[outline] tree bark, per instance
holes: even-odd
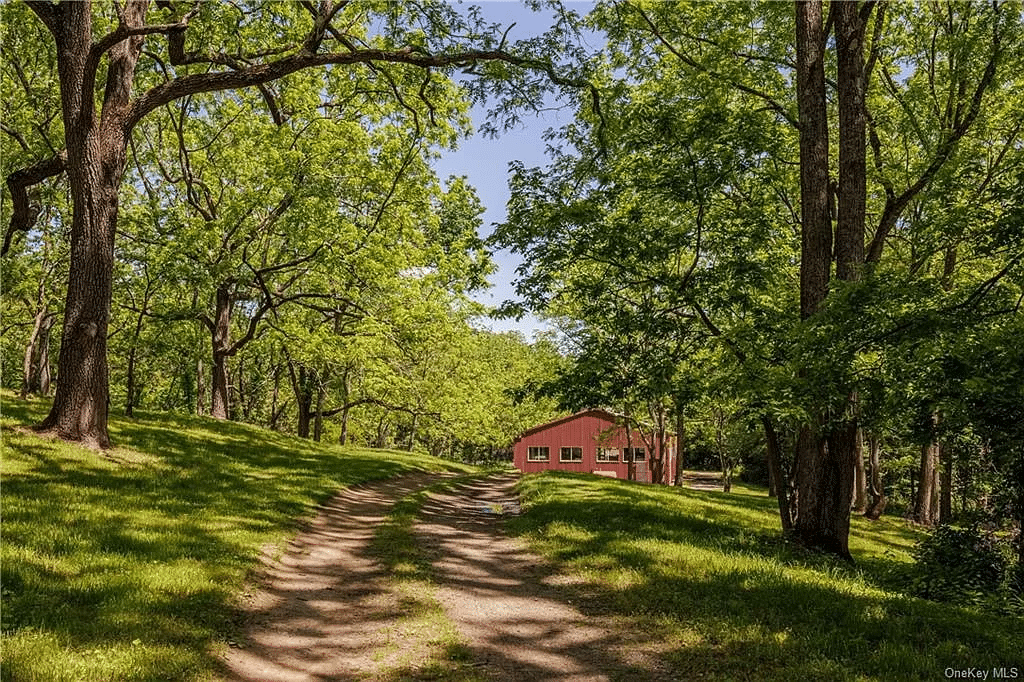
[[[807,320],[819,311],[828,293],[832,254],[832,229],[829,206],[830,191],[828,157],[829,143],[824,65],[825,38],[823,28],[822,3],[817,0],[796,2],[797,88],[800,129],[801,239],[800,293],[801,318]],[[846,448],[829,449],[823,429],[825,417],[819,413],[800,428],[797,441],[796,470],[798,511],[794,526],[798,537],[805,545],[851,560],[848,548],[849,520],[853,465]]]
[[[938,523],[949,523],[952,519],[952,491],[953,469],[953,455],[952,448],[946,447],[940,447],[940,456],[942,464],[942,471],[939,483],[940,491],[939,514]]]
[[[375,447],[381,449],[387,448],[389,444],[389,434],[391,425],[385,416],[381,416],[378,423],[377,434],[375,442]]]
[[[916,499],[913,518],[916,523],[927,526],[933,526],[937,523],[939,515],[938,504],[938,485],[940,446],[938,442],[933,441],[922,446],[921,451]]]
[[[289,359],[288,364],[291,381],[297,405],[297,435],[302,438],[309,438],[310,432],[310,420],[312,411],[313,393],[310,386],[310,381],[305,367],[300,364],[297,375],[294,362]]]
[[[118,214],[118,194],[125,167],[128,128],[125,124],[134,68],[141,50],[142,36],[130,36],[109,49],[103,105],[99,116],[94,102],[97,65],[92,48],[92,6],[86,2],[30,5],[54,36],[67,157],[66,169],[73,210],[70,240],[70,266],[58,372],[58,385],[51,410],[38,429],[54,432],[62,438],[106,449],[110,444],[107,426],[109,403],[109,374],[106,357],[112,291],[113,250]],[[137,2],[124,7],[123,16],[127,25],[141,25],[148,2]]]
[[[685,461],[686,431],[685,414],[682,408],[678,407],[676,413],[676,440],[675,485],[682,486],[684,481]]]
[[[854,484],[854,494],[852,504],[852,508],[855,513],[862,513],[866,511],[867,507],[867,477],[864,459],[863,444],[863,434],[861,429],[858,429],[856,437],[856,446]]]
[[[869,463],[869,485],[868,490],[870,501],[864,516],[870,519],[877,520],[885,510],[888,501],[884,491],[880,462],[880,442],[877,436],[869,434],[868,439]]]
[[[782,450],[778,435],[771,420],[768,416],[762,416],[762,424],[766,438],[769,478],[775,481],[777,498],[782,529],[787,533],[793,530],[793,523],[789,495],[788,477],[785,472],[782,463]]]
[[[55,314],[47,311],[43,284],[40,284],[40,306],[34,319],[33,330],[25,350],[23,361],[23,377],[21,397],[25,398],[29,393],[44,396],[49,394],[51,377],[50,372],[49,342],[50,332],[56,320]]]
[[[230,348],[231,306],[231,297],[228,285],[222,285],[217,287],[214,318],[209,326],[211,334],[212,357],[211,394],[211,408],[210,415],[218,419],[228,419],[230,399],[228,369],[228,361]]]

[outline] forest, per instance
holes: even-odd
[[[778,503],[779,528],[809,547],[849,559],[850,516],[901,513],[924,527],[958,522],[957,552],[994,552],[1020,591],[1024,505],[1024,16],[1015,2],[695,2],[530,3],[552,17],[547,30],[521,41],[474,10],[438,2],[130,2],[10,3],[2,11],[3,271],[2,384],[17,393],[54,396],[40,430],[103,448],[111,444],[106,415],[142,409],[194,413],[337,442],[418,450],[470,461],[497,457],[523,429],[565,411],[601,405],[679,436],[685,459],[768,484]],[[549,163],[509,169],[508,219],[485,239],[478,194],[464,177],[439,178],[432,162],[471,132],[469,108],[484,103],[491,114],[483,132],[500,133],[554,98],[575,117],[548,133]],[[493,273],[492,251],[502,247],[522,256],[516,299],[491,312],[472,299]],[[538,340],[482,329],[480,316],[528,313],[546,318],[555,332]]]

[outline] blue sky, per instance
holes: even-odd
[[[547,111],[537,116],[525,114],[521,126],[494,139],[477,134],[461,142],[458,151],[447,152],[435,166],[440,177],[445,178],[451,175],[465,175],[476,190],[486,210],[483,216],[482,236],[490,235],[494,224],[505,221],[508,197],[508,164],[515,160],[522,161],[528,168],[547,164],[543,134],[546,129],[558,127],[572,119],[572,110],[566,109],[559,111]],[[509,34],[509,41],[525,38],[543,33],[553,22],[548,14],[532,12],[519,1],[471,2],[481,8],[484,18],[507,26],[513,22],[517,23]],[[506,252],[497,252],[494,257],[499,269],[490,279],[494,287],[475,298],[490,305],[497,305],[506,300],[515,298],[513,283],[516,268],[521,261],[516,255]],[[530,341],[534,331],[546,328],[543,323],[531,316],[518,322],[513,320],[485,321],[485,325],[497,331],[518,330]],[[475,107],[472,112],[475,127],[479,129],[486,116],[485,107]],[[591,3],[578,3],[575,9],[583,15]]]

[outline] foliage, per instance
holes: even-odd
[[[1021,616],[1024,604],[1022,586],[1019,581],[1020,570],[1011,552],[1010,543],[1003,537],[1007,532],[984,528],[979,522],[965,527],[944,524],[937,527],[916,544],[913,553],[916,563],[912,575],[911,590],[915,595],[938,601],[983,606],[1015,612]]]

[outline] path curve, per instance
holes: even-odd
[[[515,489],[516,475],[504,474],[474,479],[428,497],[416,527],[417,539],[432,561],[437,582],[434,597],[441,603],[473,659],[473,666],[481,678],[500,682],[546,680],[562,682],[595,682],[609,680],[652,680],[662,678],[643,649],[640,635],[618,619],[582,613],[570,603],[572,593],[548,566],[503,531],[505,518],[520,511]],[[395,643],[389,641],[402,610],[399,596],[390,590],[389,577],[368,551],[374,532],[398,500],[439,480],[439,475],[419,474],[347,488],[322,507],[314,521],[291,542],[279,560],[268,562],[258,588],[250,597],[245,609],[248,622],[241,642],[222,657],[229,681],[318,682],[373,679],[381,651]]]

